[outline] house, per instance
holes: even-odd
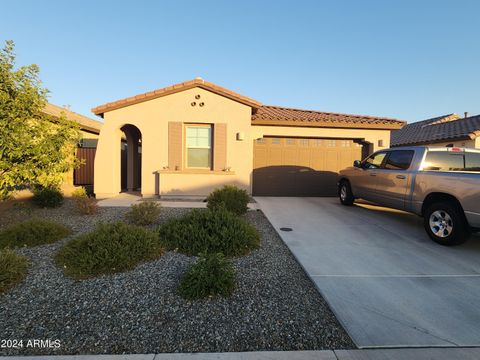
[[[222,184],[235,184],[254,195],[297,196],[315,196],[336,195],[336,175],[338,171],[375,150],[390,146],[390,131],[402,128],[406,122],[399,120],[379,117],[331,113],[264,105],[260,102],[204,80],[198,77],[192,80],[96,107],[91,111],[105,120],[100,133],[95,161],[94,188],[97,198],[113,197],[124,191],[134,191],[146,197],[203,197]]]
[[[444,146],[453,146],[475,148],[480,149],[480,115],[462,118],[456,114],[450,114],[408,124],[400,130],[393,131],[391,135],[391,146],[427,145]]]
[[[98,139],[102,123],[53,104],[47,103],[42,112],[54,118],[60,117],[62,113],[70,120],[78,123],[80,128],[81,139],[76,150],[76,155],[78,158],[83,160],[83,164],[77,169],[73,170],[65,175],[65,180],[61,187],[62,191],[67,195],[78,186],[93,187],[93,182],[94,160]]]

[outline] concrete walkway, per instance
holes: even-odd
[[[0,360],[115,360],[414,360],[476,360],[480,359],[480,348],[447,348],[443,349],[433,348],[427,348],[423,349],[387,349],[365,350],[332,350],[316,351],[254,352],[220,353],[167,354],[125,355],[85,355],[63,356],[48,356],[0,357]]]
[[[431,241],[424,231],[421,218],[402,212],[365,204],[360,204],[350,207],[341,206],[337,198],[290,198],[258,197],[257,201],[268,218],[297,259],[304,268],[358,347],[433,347],[480,346],[480,237],[476,235],[463,245],[456,247],[443,247]],[[280,231],[280,227],[290,227],[294,231],[288,232]]]
[[[122,193],[118,195],[119,196],[98,201],[98,206],[103,207],[129,207],[133,204],[141,203],[144,199],[140,196],[128,193]],[[206,202],[200,201],[172,200],[168,200],[152,199],[159,203],[162,207],[185,208],[206,208]],[[255,203],[249,203],[248,206],[250,210],[256,210],[259,206]]]

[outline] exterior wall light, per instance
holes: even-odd
[[[238,141],[243,141],[245,138],[245,133],[243,132],[238,132],[236,135],[237,142]]]

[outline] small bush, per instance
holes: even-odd
[[[50,187],[42,188],[33,188],[33,194],[34,194],[32,199],[33,203],[39,207],[48,208],[52,208],[60,206],[63,202],[63,195],[61,191],[56,188]]]
[[[75,207],[76,207],[80,214],[87,215],[92,215],[97,213],[98,211],[98,205],[96,199],[91,197],[78,197],[74,198]]]
[[[189,300],[200,299],[215,296],[222,296],[226,297],[231,295],[235,288],[235,272],[231,263],[220,253],[217,254],[201,255],[197,262],[193,265],[183,277],[177,289],[178,294],[185,299]]]
[[[29,247],[52,243],[61,239],[70,234],[70,230],[63,225],[43,219],[32,219],[17,224],[11,225],[0,231],[0,248],[9,247],[22,247],[26,246]]]
[[[224,209],[214,210],[203,210],[195,209],[182,218],[171,220],[159,228],[160,240],[170,249],[175,249],[188,255],[197,255],[201,253],[217,253],[221,252],[227,256],[237,256],[245,254],[259,246],[259,236],[255,228],[243,220],[232,213]]]
[[[93,231],[89,233],[81,235],[69,242],[56,254],[55,259],[58,265],[64,268],[66,275],[78,279],[92,277],[104,274],[127,271],[133,268],[142,262],[150,261],[159,257],[163,254],[163,248],[160,246],[157,235],[153,232],[137,226],[128,225],[121,222],[110,224],[101,224]]]
[[[130,211],[126,215],[127,220],[131,223],[137,225],[150,225],[156,222],[160,214],[161,208],[158,202],[150,201],[144,201],[140,203],[132,205]]]
[[[9,249],[0,250],[0,293],[4,292],[18,283],[22,281],[26,277],[28,264],[27,258],[23,256],[17,254],[13,251]]]
[[[75,199],[78,198],[88,198],[88,195],[86,190],[85,187],[78,187],[72,192],[71,197]]]
[[[233,185],[226,185],[221,188],[214,190],[207,198],[207,207],[210,209],[217,209],[223,207],[232,212],[238,215],[241,215],[246,213],[248,209],[248,203],[250,198],[246,190],[240,189]]]

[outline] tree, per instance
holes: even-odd
[[[78,165],[74,152],[75,145],[79,140],[79,127],[77,123],[67,119],[65,115],[54,118],[42,112],[47,102],[48,89],[43,88],[39,76],[39,67],[34,64],[15,68],[14,41],[7,41],[4,48],[0,52],[0,199],[5,199],[20,186],[33,186],[37,185],[46,187],[59,186],[63,180],[66,173]]]

